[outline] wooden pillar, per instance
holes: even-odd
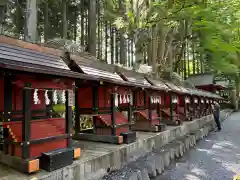
[[[169,98],[170,96],[170,120],[173,121],[173,101],[172,103],[173,99],[173,93],[170,93]]]
[[[5,72],[4,75],[4,116],[3,121],[7,122],[11,120],[12,108],[12,77],[11,73],[7,72]],[[3,128],[2,131],[3,139],[2,145],[0,145],[1,150],[3,150],[7,155],[8,151],[8,144],[3,142],[5,141],[4,140],[7,140],[9,135],[8,130],[7,128]]]
[[[187,106],[186,101],[187,96],[183,96],[183,100],[184,110],[184,114],[186,117],[186,110]]]
[[[128,118],[129,126],[129,130],[133,129],[131,128],[132,118],[132,106],[131,101],[128,105]]]
[[[136,110],[137,104],[137,91],[135,90],[133,90],[133,109]]]
[[[77,86],[75,89],[75,125],[74,130],[75,128],[75,133],[80,133],[80,118],[79,105],[78,101],[79,97],[79,93],[78,92],[79,88]]]
[[[193,117],[194,119],[196,115],[195,108],[195,104],[194,100],[195,102],[194,98],[195,100],[194,96],[191,96],[191,104],[193,108],[192,112],[193,110]]]
[[[31,117],[32,119],[31,110],[32,93],[31,84],[26,83],[23,89],[23,96],[22,100],[23,114],[22,131],[22,158],[25,159],[29,158],[30,156],[30,149],[29,144],[31,133]]]
[[[4,129],[2,125],[2,119],[0,122],[0,151],[3,151],[4,147]]]
[[[9,121],[7,120],[11,118],[10,117],[12,110],[12,77],[10,73],[5,73],[4,78],[4,107],[5,121]]]
[[[199,109],[198,118],[200,118],[201,114],[201,106],[202,108],[201,101],[201,97],[198,96],[197,99],[198,99],[198,103]]]
[[[72,104],[71,99],[72,99],[71,95],[72,95],[68,89],[67,91],[65,91],[66,100],[65,104],[66,114],[65,118],[66,120],[65,133],[69,135],[68,139],[67,140],[67,146],[68,148],[72,148],[72,123],[73,125],[72,118]]]
[[[148,117],[152,124],[152,111],[151,98],[152,97],[148,96]]]
[[[176,95],[177,101],[177,102],[173,104],[175,105],[174,109],[176,112],[177,115],[179,112],[179,95]]]
[[[147,94],[145,90],[144,91],[143,93],[145,94],[143,94],[144,98],[144,107],[146,110],[147,106],[146,100],[147,98]]]
[[[50,119],[52,117],[53,103],[53,90],[52,89],[48,91],[48,96],[50,100],[49,105],[47,105],[47,115]]]
[[[92,102],[93,110],[94,114],[98,114],[98,85],[94,84],[92,87]],[[93,132],[95,133],[97,132],[96,128],[95,124],[96,126],[96,120],[97,116],[93,116]]]
[[[165,107],[167,100],[167,93],[169,92],[164,92],[163,97],[163,104]]]
[[[93,96],[92,102],[94,114],[95,113],[99,112],[98,111],[98,85],[94,84],[92,87],[92,96],[93,94],[92,98]]]
[[[115,95],[113,92],[111,95],[111,113],[112,127],[112,136],[116,136],[116,115],[115,100]]]
[[[159,125],[161,122],[161,116],[162,118],[160,107],[160,103],[157,103],[157,113],[159,120]]]
[[[88,9],[89,7],[88,12],[89,12],[88,15],[88,51],[91,55],[96,56],[96,26],[97,28],[96,19],[96,0],[91,0],[87,2],[89,3]]]

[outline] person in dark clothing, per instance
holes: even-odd
[[[222,127],[221,129],[220,115],[220,105],[216,102],[214,102],[213,109],[213,113],[214,119],[216,123],[218,130],[219,131],[221,131]]]

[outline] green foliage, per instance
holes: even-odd
[[[65,104],[57,104],[53,106],[53,111],[59,113],[61,113],[65,112]],[[72,110],[74,111],[75,107],[76,106],[72,106]]]
[[[239,72],[240,64],[240,56],[238,55],[240,51],[239,40],[240,36],[239,32],[239,15],[238,17],[239,10],[240,2],[236,0],[229,0],[225,1],[210,1],[206,4],[206,8],[198,7],[194,8],[193,26],[193,30],[200,35],[201,49],[201,53],[207,54],[208,63],[212,65],[218,72],[229,73],[235,73]],[[235,3],[235,6],[231,5]]]

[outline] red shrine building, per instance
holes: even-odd
[[[159,132],[164,131],[166,126],[176,126],[181,125],[183,121],[187,121],[211,114],[211,103],[216,100],[223,100],[220,96],[198,89],[190,89],[159,79],[155,79],[139,73],[101,62],[87,53],[74,54],[25,42],[4,36],[0,36],[0,97],[3,101],[0,101],[0,162],[24,173],[32,173],[42,169],[48,171],[52,171],[72,164],[81,154],[80,148],[73,146],[73,141],[91,141],[116,144],[128,144],[137,140],[137,132]],[[56,109],[62,108],[61,113]]]

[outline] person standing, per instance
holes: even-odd
[[[220,105],[216,102],[214,102],[213,107],[213,113],[214,119],[218,129],[218,131],[221,131],[222,127],[221,129],[220,115]]]

